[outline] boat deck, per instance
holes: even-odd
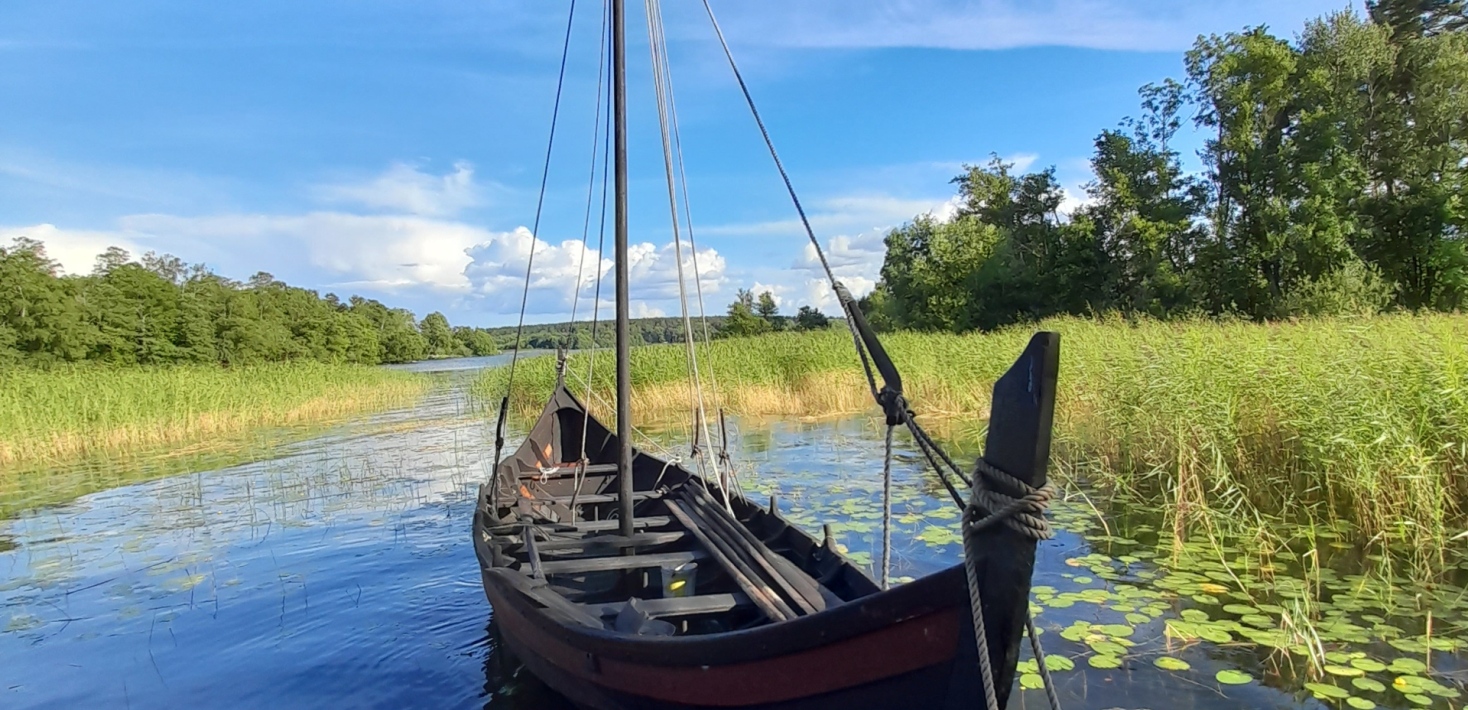
[[[543,605],[578,624],[643,635],[676,635],[728,631],[814,613],[845,601],[797,562],[810,562],[775,539],[762,539],[732,512],[702,480],[692,476],[669,487],[635,493],[634,535],[621,536],[614,495],[603,492],[616,484],[615,464],[588,465],[579,478],[574,465],[551,467],[519,476],[519,497],[513,505],[514,517],[488,533],[526,583],[521,588]]]

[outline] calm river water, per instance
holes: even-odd
[[[494,649],[493,613],[483,596],[469,534],[475,490],[488,468],[490,426],[472,411],[463,388],[473,369],[496,361],[436,363],[446,384],[411,410],[370,417],[279,448],[265,461],[196,471],[102,491],[0,520],[0,707],[431,707],[562,708],[566,704]],[[1464,669],[1449,644],[1416,669],[1417,646],[1402,650],[1340,619],[1398,619],[1382,605],[1359,605],[1334,621],[1348,641],[1324,640],[1337,673],[1304,672],[1294,637],[1275,636],[1289,612],[1274,581],[1262,585],[1218,562],[1168,570],[1158,560],[1159,533],[1141,521],[1125,532],[1105,527],[1088,505],[1067,502],[1056,509],[1061,535],[1042,546],[1036,578],[1036,607],[1066,708],[1401,707],[1460,707],[1454,678]],[[734,455],[747,472],[750,495],[779,491],[786,514],[814,529],[829,520],[857,560],[871,560],[880,536],[881,431],[870,420],[745,423]],[[955,513],[905,447],[899,460],[895,576],[917,576],[958,561]],[[1043,708],[1041,692],[1017,692],[1014,707]],[[1413,639],[1422,632],[1410,622],[1393,622],[1394,639]],[[1398,675],[1433,685],[1393,689]],[[1163,657],[1188,666],[1184,671],[1157,667]]]

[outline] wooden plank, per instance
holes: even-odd
[[[545,576],[541,559],[537,547],[536,533],[527,526],[523,529],[522,536],[527,554],[532,576],[538,580],[544,580]]]
[[[572,477],[577,474],[578,467],[573,464],[549,469],[543,474],[539,471],[521,472],[518,477],[521,480],[539,479],[543,476],[549,479]],[[611,474],[616,473],[617,467],[615,463],[606,463],[604,464],[592,464],[587,466],[583,475],[587,476]]]
[[[645,555],[590,558],[544,561],[541,566],[546,575],[565,574],[573,574],[667,566],[676,566],[707,557],[702,551],[691,551]]]
[[[613,519],[608,520],[582,522],[574,525],[554,526],[552,529],[558,532],[574,531],[583,532],[601,532],[619,529],[620,521]],[[634,522],[635,527],[662,527],[670,524],[672,519],[668,516],[648,516],[636,518]]]
[[[543,553],[566,552],[578,552],[590,548],[616,549],[631,547],[647,547],[668,544],[690,537],[688,533],[681,531],[642,533],[635,534],[630,538],[624,538],[618,535],[602,535],[537,542],[538,550]]]
[[[733,579],[741,589],[761,610],[771,621],[782,621],[795,617],[793,611],[780,600],[773,590],[753,577],[750,571],[737,563],[730,555],[721,541],[717,542],[685,511],[675,501],[667,500],[666,504],[670,512],[691,532],[698,538],[700,542]]]
[[[615,502],[618,497],[614,494],[584,494],[574,497],[576,504],[594,504]],[[659,491],[639,491],[634,493],[633,500],[638,501],[659,498],[663,494]],[[573,501],[573,496],[558,496],[546,499],[559,504],[568,505]]]
[[[751,600],[743,594],[712,594],[683,597],[643,600],[638,600],[638,607],[653,618],[724,612],[737,608],[752,606]],[[626,602],[613,602],[600,604],[584,604],[590,614],[602,617],[615,617],[626,606]]]
[[[524,595],[571,622],[591,628],[605,630],[606,626],[597,615],[588,612],[582,605],[569,601],[547,586],[545,582],[516,575],[505,575],[505,579]]]

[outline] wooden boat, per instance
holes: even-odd
[[[784,710],[983,707],[985,692],[966,569],[963,564],[886,590],[842,553],[828,532],[820,541],[782,518],[773,500],[763,507],[672,462],[632,448],[627,285],[622,0],[610,1],[616,108],[617,417],[615,433],[590,413],[561,380],[517,451],[499,462],[500,428],[493,477],[481,487],[473,525],[473,542],[500,639],[530,671],[579,706],[601,710],[760,708]],[[1045,484],[1059,355],[1058,335],[1041,332],[994,387],[984,462],[1036,489]],[[982,598],[982,626],[997,707],[1006,706],[1026,624],[1036,540],[1003,524],[972,532],[968,554]],[[883,376],[890,426],[906,411],[898,376],[848,293],[836,285],[848,316]],[[500,406],[502,428],[508,398]]]
[[[619,440],[560,384],[524,441],[481,490],[473,534],[485,588],[504,641],[533,673],[577,704],[589,708],[973,708],[982,699],[964,568],[960,565],[884,591],[829,540],[819,541],[780,517],[777,511],[731,495],[732,516],[722,503],[724,492],[678,465],[636,451],[632,468],[635,533],[623,537],[616,514]],[[1037,485],[1045,483],[1059,339],[1041,333],[995,387],[986,460]],[[990,531],[982,563],[988,642],[1002,708],[1014,679],[1036,543],[1002,527]],[[697,564],[691,596],[667,596],[664,575],[690,562]],[[776,622],[782,606],[796,614]]]

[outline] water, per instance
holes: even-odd
[[[489,427],[472,412],[464,392],[469,362],[441,361],[445,386],[412,410],[371,417],[280,448],[270,460],[197,471],[91,493],[62,504],[13,514],[0,525],[0,705],[6,707],[407,707],[563,708],[564,702],[497,652],[469,535],[476,486],[486,476]],[[1341,687],[1383,706],[1415,707],[1411,694],[1435,707],[1457,707],[1455,678],[1465,669],[1451,649],[1432,652],[1434,693],[1407,693],[1390,687],[1396,676],[1427,677],[1403,667],[1360,674],[1387,686],[1379,693],[1352,687],[1353,677],[1309,672],[1290,642],[1236,621],[1245,596],[1278,629],[1290,570],[1282,561],[1271,580],[1257,570],[1223,586],[1239,573],[1190,543],[1169,560],[1167,535],[1145,514],[1107,532],[1099,513],[1079,499],[1056,506],[1060,535],[1040,547],[1035,583],[1041,637],[1050,653],[1075,665],[1055,675],[1066,708],[1338,707],[1315,699],[1303,683]],[[869,419],[823,423],[746,423],[735,442],[750,496],[777,493],[785,515],[814,531],[829,521],[854,558],[869,564],[879,550],[882,431]],[[893,576],[911,578],[959,561],[955,510],[905,442],[897,460]],[[1423,657],[1411,642],[1423,630],[1420,606],[1366,599],[1332,617],[1321,645],[1348,672],[1353,662]],[[1411,650],[1390,646],[1373,631],[1357,641],[1343,621],[1377,613]],[[1439,610],[1436,643],[1456,642],[1464,626],[1452,603],[1433,604]],[[1317,584],[1364,589],[1367,582],[1346,574],[1317,576]],[[1017,692],[1013,707],[1044,707],[1041,691]],[[1241,669],[1255,679],[1243,685],[1221,684],[1216,674]],[[1164,656],[1187,662],[1188,671],[1163,671],[1153,663]],[[1115,654],[1118,668],[1092,668],[1091,659]],[[1213,621],[1178,627],[1203,612]],[[1229,560],[1243,556],[1225,544],[1220,555]]]

